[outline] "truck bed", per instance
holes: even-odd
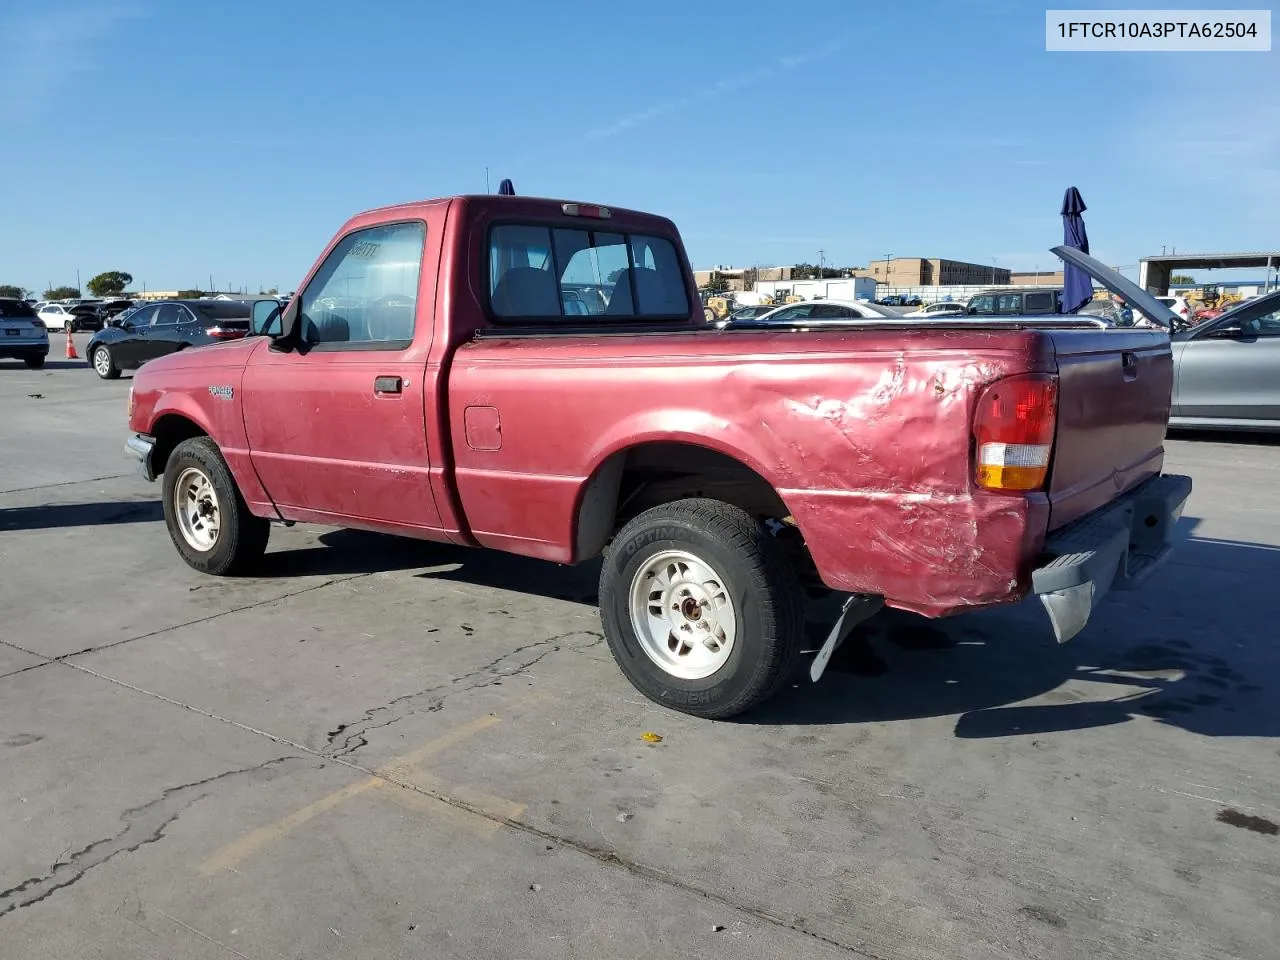
[[[932,615],[1017,599],[1029,588],[1030,565],[1049,531],[1138,483],[1160,467],[1162,426],[1169,409],[1169,344],[1159,332],[1101,332],[1090,322],[948,321],[870,323],[825,330],[591,329],[526,330],[514,335],[491,331],[457,349],[449,378],[447,402],[455,452],[455,485],[475,542],[565,563],[589,557],[595,540],[577,527],[580,506],[593,490],[617,485],[613,473],[644,457],[645,444],[662,444],[665,455],[696,460],[704,450],[742,464],[778,493],[804,537],[822,580],[834,590],[884,595],[890,604]],[[1061,374],[1059,431],[1049,490],[1016,496],[977,489],[972,478],[971,423],[982,387],[1001,377],[1030,372]],[[1126,379],[1125,354],[1136,356],[1136,379]]]

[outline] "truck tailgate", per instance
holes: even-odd
[[[1145,330],[1065,330],[1052,333],[1059,372],[1059,407],[1049,495],[1051,508],[1049,530],[1056,529],[1098,508],[1162,470],[1163,443],[1170,411],[1173,369],[1168,333]]]

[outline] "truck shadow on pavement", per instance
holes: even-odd
[[[1122,724],[1140,715],[1205,736],[1280,737],[1280,645],[1276,645],[1272,597],[1280,578],[1280,547],[1192,538],[1179,544],[1175,555],[1141,591],[1111,594],[1083,634],[1065,645],[1056,645],[1041,607],[1035,601],[936,622],[889,609],[866,624],[836,652],[825,676],[816,686],[800,673],[782,693],[741,720],[764,725],[868,723],[956,715],[955,737],[965,739],[1030,736]],[[811,624],[811,648],[819,645],[830,623]]]
[[[428,568],[415,576],[425,580],[450,581],[595,606],[600,561],[587,562],[577,567],[567,567],[540,560],[500,552],[347,529],[324,532],[317,539],[322,546],[276,552],[268,555],[262,572],[269,577],[327,575]]]
[[[159,500],[130,501],[112,501],[45,505],[30,507],[0,508],[0,532],[82,526],[90,526],[163,521],[163,509]]]

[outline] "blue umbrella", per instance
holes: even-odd
[[[1082,215],[1087,208],[1077,188],[1073,186],[1066,189],[1061,210],[1064,229],[1064,245],[1078,249],[1085,254],[1089,254],[1089,243]],[[1092,278],[1080,268],[1067,262],[1064,269],[1064,287],[1061,308],[1063,314],[1074,313],[1093,298]]]

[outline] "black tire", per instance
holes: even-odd
[[[709,719],[726,719],[740,714],[770,697],[792,673],[804,637],[804,609],[797,579],[781,545],[762,523],[735,506],[711,499],[687,499],[652,508],[626,524],[609,547],[602,568],[599,591],[600,610],[606,638],[616,662],[633,685],[651,700],[681,712]],[[710,566],[722,580],[724,593],[731,598],[737,623],[734,640],[724,664],[702,679],[683,679],[663,668],[645,650],[629,615],[632,585],[644,566],[664,551],[681,551]]]
[[[247,572],[259,561],[266,549],[270,531],[270,521],[251,514],[216,444],[208,436],[185,440],[172,451],[164,468],[163,485],[163,510],[170,537],[183,560],[196,571],[216,576],[227,576]],[[217,500],[220,523],[217,536],[210,549],[200,550],[189,543],[180,526],[175,499],[178,480],[189,468],[200,471],[209,481]]]
[[[115,362],[109,348],[105,345],[100,345],[94,348],[93,352],[89,358],[90,364],[101,379],[118,379],[122,372]],[[105,373],[99,369],[98,358],[99,353],[106,356]]]
[[[44,367],[46,358],[43,356],[32,356],[23,358],[23,360],[26,366],[31,369],[40,369]]]

